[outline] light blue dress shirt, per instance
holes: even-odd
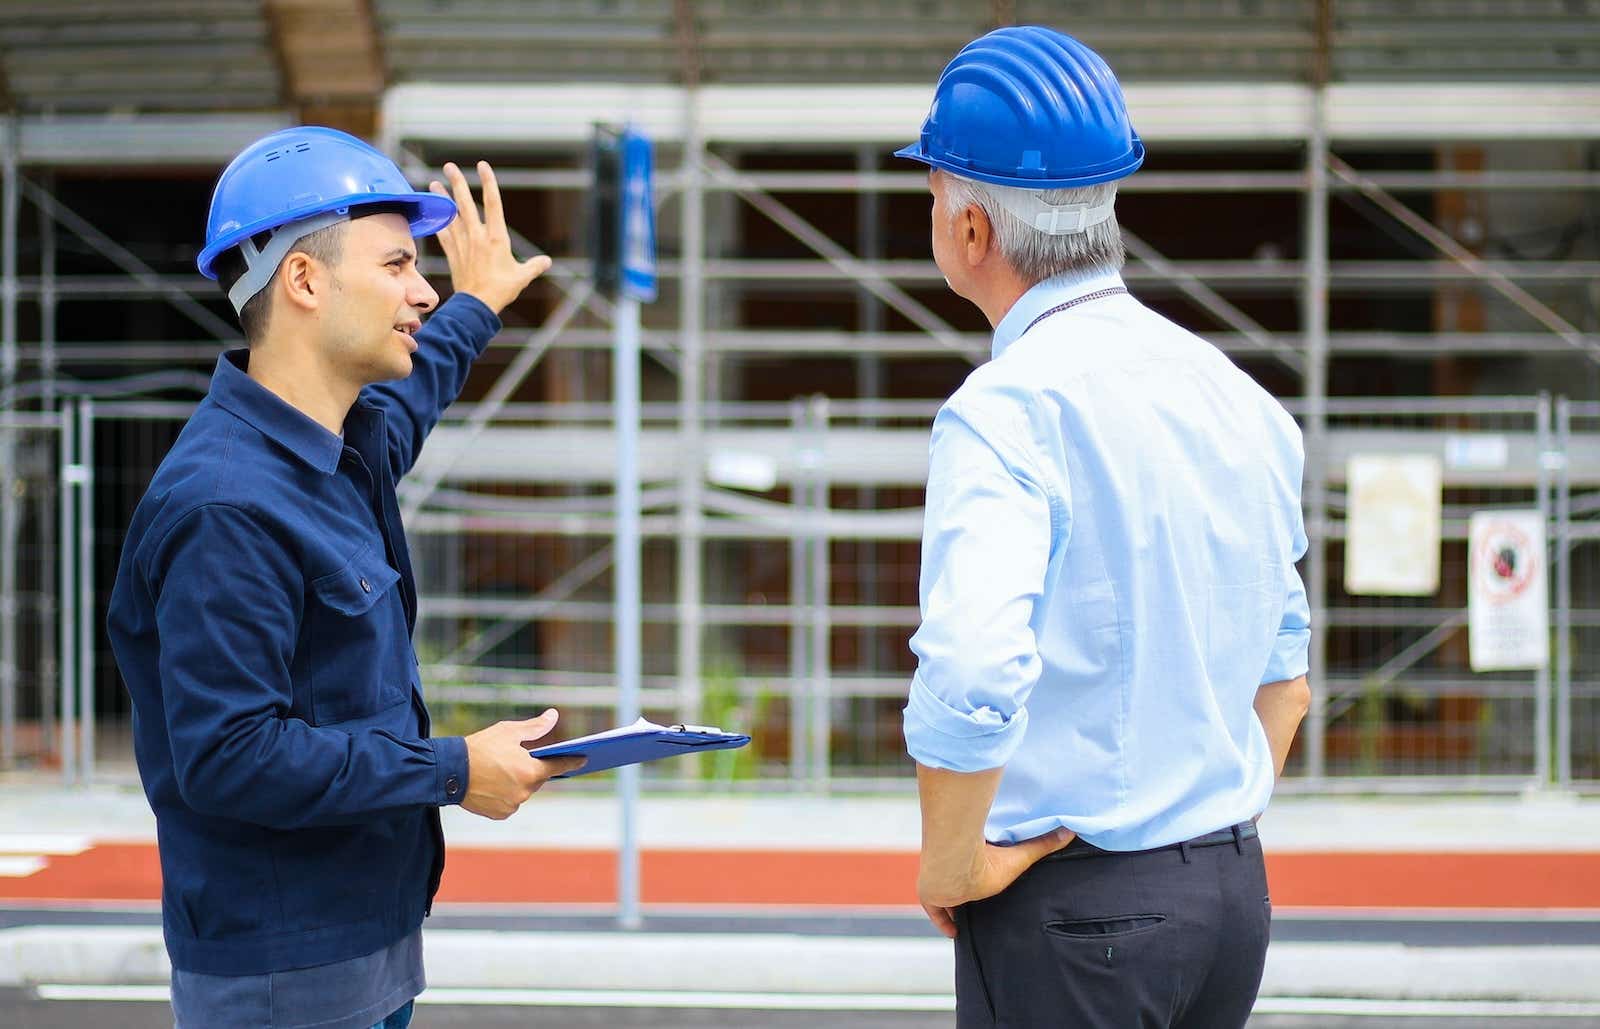
[[[1164,846],[1247,820],[1264,810],[1274,785],[1274,762],[1252,702],[1259,685],[1306,673],[1310,613],[1295,563],[1307,549],[1300,503],[1304,451],[1299,428],[1278,402],[1215,348],[1122,293],[1098,297],[1032,323],[1059,304],[1123,286],[1112,273],[1074,281],[1046,280],[1021,297],[995,330],[992,361],[975,370],[937,414],[932,434],[921,573],[922,624],[910,643],[919,661],[903,719],[908,751],[920,764],[966,772],[1005,767],[985,831],[990,842],[1011,843],[1067,826],[1095,846],[1119,852]]]

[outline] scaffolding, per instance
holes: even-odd
[[[1205,167],[1153,167],[1123,186],[1132,290],[1169,307],[1277,390],[1305,429],[1314,703],[1292,771],[1303,788],[1512,788],[1584,778],[1581,704],[1600,690],[1583,645],[1595,613],[1584,500],[1600,483],[1595,417],[1599,253],[1592,238],[1554,258],[1485,255],[1483,224],[1600,198],[1600,88],[1584,84],[1132,84],[1129,105],[1151,150],[1203,155]],[[493,152],[500,184],[531,212],[520,252],[548,233],[570,238],[591,123],[632,121],[658,140],[666,300],[647,317],[641,477],[645,549],[644,708],[690,722],[738,717],[763,726],[764,768],[706,770],[737,788],[876,789],[904,782],[895,711],[907,680],[928,427],[939,397],[892,381],[905,368],[950,385],[987,354],[987,335],[944,297],[932,261],[906,255],[890,228],[913,222],[926,177],[889,167],[883,157],[921,121],[928,89],[895,85],[408,85],[393,86],[383,99],[383,142],[419,180],[439,157]],[[1,761],[19,760],[13,727],[30,716],[59,718],[62,768],[94,775],[94,711],[105,706],[107,662],[81,640],[98,620],[94,574],[121,531],[93,501],[96,434],[148,435],[149,472],[187,404],[114,398],[197,393],[220,347],[237,335],[198,277],[159,270],[63,202],[50,177],[95,160],[93,119],[75,119],[59,134],[42,118],[13,118],[4,130],[3,371],[7,421],[0,423],[0,613]],[[612,306],[590,288],[580,256],[562,250],[533,324],[504,330],[482,366],[493,372],[435,433],[401,495],[422,572],[420,643],[430,695],[446,728],[537,703],[563,705],[601,723],[615,700],[610,684],[611,407],[594,388],[607,383]],[[1425,668],[1455,645],[1464,595],[1409,609],[1354,603],[1337,590],[1344,459],[1354,452],[1437,452],[1447,467],[1447,542],[1458,544],[1471,506],[1549,505],[1557,568],[1558,660],[1549,675],[1489,681]],[[1240,258],[1172,253],[1171,233],[1139,211],[1190,211],[1254,196],[1299,209],[1290,245]],[[1521,378],[1487,397],[1358,399],[1333,380],[1341,362],[1441,361],[1514,358]],[[1385,762],[1384,737],[1351,743],[1344,728],[1376,703],[1478,697],[1442,719],[1462,729],[1491,711],[1507,728],[1473,758],[1447,748]],[[28,521],[37,546],[59,538],[58,589],[21,590],[15,556],[23,545],[19,459],[24,431],[54,432],[70,446],[47,476],[73,513]],[[158,299],[188,318],[192,339],[58,340],[60,309]],[[185,142],[184,161],[223,160],[273,117],[195,143],[216,118],[169,116],[151,124]],[[1354,205],[1391,235],[1391,255],[1336,258],[1329,217]],[[1335,327],[1338,298],[1429,307],[1427,328]],[[791,329],[761,324],[755,306],[829,303],[834,323]],[[58,274],[57,235],[78,239],[113,266],[106,274]],[[1500,439],[1506,456],[1495,468],[1451,467],[1452,440]],[[31,665],[11,628],[31,603],[42,635]],[[1425,150],[1431,167],[1388,168],[1359,156]],[[18,259],[24,209],[36,215],[34,275]],[[39,698],[18,706],[25,664]],[[71,624],[52,596],[76,589]],[[800,383],[844,384],[831,396]]]

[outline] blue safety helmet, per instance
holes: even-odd
[[[206,230],[206,243],[196,262],[200,273],[216,280],[216,260],[228,250],[240,246],[250,270],[245,277],[261,281],[241,299],[233,298],[236,310],[268,281],[290,244],[321,227],[346,219],[353,206],[372,204],[399,204],[405,207],[413,238],[436,234],[456,217],[455,202],[443,196],[414,190],[394,162],[377,149],[350,134],[321,126],[303,126],[273,132],[247,147],[224,169],[213,192]],[[293,229],[276,248],[269,243],[257,249],[253,237],[287,228]]]
[[[1122,90],[1108,64],[1091,49],[1061,32],[1037,26],[999,28],[965,46],[943,70],[918,141],[896,153],[968,179],[1034,190],[1089,186],[1130,176],[1143,163],[1144,149],[1129,120]]]

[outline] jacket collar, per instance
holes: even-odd
[[[344,445],[343,437],[333,433],[250,378],[246,370],[249,353],[247,349],[237,349],[221,354],[212,380],[209,395],[218,405],[252,426],[307,465],[326,474],[336,472]]]

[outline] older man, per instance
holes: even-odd
[[[1303,457],[1300,431],[1278,403],[1215,348],[1137,302],[1119,278],[1124,254],[1114,210],[1117,182],[1140,167],[1144,154],[1113,72],[1091,49],[1058,31],[1029,27],[996,30],[965,47],[944,70],[919,140],[899,153],[930,166],[932,253],[953,290],[979,307],[994,328],[992,360],[974,372],[940,410],[933,427],[921,584],[923,623],[911,642],[919,661],[904,718],[908,750],[917,763],[924,827],[918,892],[933,922],[956,941],[959,1025],[1241,1027],[1255,1002],[1268,937],[1270,905],[1254,817],[1265,808],[1307,704],[1308,605],[1295,565],[1307,547],[1299,504]]]

